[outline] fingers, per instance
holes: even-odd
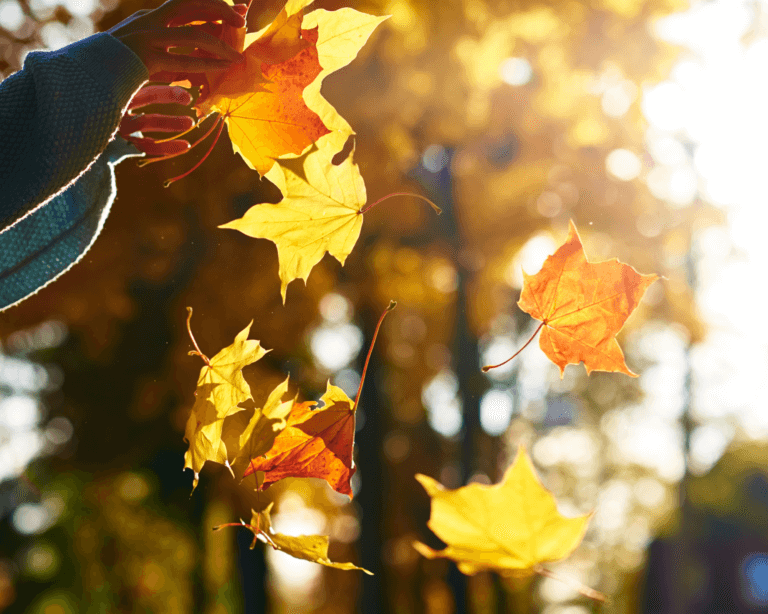
[[[122,119],[118,130],[120,134],[129,135],[138,132],[144,133],[151,132],[183,132],[191,128],[195,124],[194,120],[188,116],[173,116],[158,114],[145,114],[136,116],[126,115]]]
[[[176,86],[150,85],[142,88],[136,93],[129,104],[129,109],[134,109],[153,104],[178,104],[186,106],[190,104],[192,97],[186,89]]]
[[[144,152],[148,156],[163,156],[177,154],[187,151],[190,147],[188,142],[183,140],[176,140],[160,143],[148,138],[132,137],[128,137],[127,140],[134,144],[139,150]]]
[[[162,5],[158,10],[166,25],[175,26],[187,24],[197,21],[221,21],[236,28],[245,27],[245,17],[232,7],[221,0],[172,0]]]
[[[211,34],[193,26],[183,26],[162,31],[160,35],[156,35],[150,44],[154,47],[166,50],[173,47],[192,47],[196,49],[206,51],[216,58],[233,62],[241,61],[244,57],[234,49],[215,36]]]
[[[209,71],[229,68],[233,64],[229,61],[212,58],[205,58],[195,57],[158,51],[152,51],[147,54],[145,61],[152,80],[159,81],[158,74],[173,75],[175,81],[195,73],[204,73]]]
[[[198,73],[227,68],[235,61],[243,61],[244,57],[218,38],[193,26],[142,31],[123,36],[120,40],[142,59],[151,76],[160,73],[170,73],[181,74]],[[195,49],[194,56],[177,53],[168,53],[167,48],[180,48]],[[199,57],[204,55],[209,57]]]

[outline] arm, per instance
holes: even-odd
[[[0,311],[15,304],[49,284],[79,261],[95,240],[106,219],[115,196],[114,166],[127,157],[141,155],[138,150],[121,138],[115,138],[87,170],[66,190],[50,199],[45,206],[38,207],[17,223],[0,233]]]
[[[90,165],[113,137],[122,116],[133,94],[148,77],[148,71],[137,55],[109,34],[100,33],[54,52],[31,52],[27,58],[23,69],[0,83],[0,218],[0,227],[4,228],[15,223],[73,183]]]
[[[118,129],[119,136],[110,142],[105,150],[71,186],[0,233],[0,311],[17,303],[50,283],[80,260],[96,239],[108,215],[116,194],[114,166],[128,157],[139,156],[143,152],[155,155],[164,155],[186,150],[189,144],[184,140],[157,141],[144,137],[128,136],[137,132],[180,132],[191,127],[193,119],[185,115],[135,114],[129,112],[123,118]],[[187,105],[192,100],[186,89],[170,86],[145,86],[130,100],[129,109],[133,110],[150,105],[166,104]]]
[[[97,34],[55,52],[31,52],[22,69],[0,83],[0,229],[9,227],[71,185],[93,162],[111,140],[132,96],[149,77],[159,74],[184,75],[225,67],[242,58],[239,54],[213,35],[197,27],[182,24],[221,20],[240,28],[246,22],[240,13],[220,0],[170,0],[153,11],[141,11],[105,33]],[[179,46],[193,49],[190,55],[168,52]],[[199,57],[199,51],[205,52],[207,57]]]
[[[159,73],[184,75],[219,68],[240,59],[240,55],[216,38],[193,27],[168,27],[195,21],[224,21],[241,28],[245,23],[242,13],[218,0],[170,0],[156,10],[140,12],[106,33],[98,34],[56,52],[34,52],[28,57],[23,70],[0,83],[0,311],[17,303],[57,278],[83,256],[100,232],[115,196],[114,165],[127,157],[145,152],[156,155],[182,150],[189,144],[176,140],[156,144],[153,139],[128,136],[135,132],[183,130],[191,124],[192,118],[125,114],[126,108],[156,103],[189,103],[189,95],[177,88],[147,87],[130,100],[146,78]],[[209,53],[206,58],[168,52],[168,48],[186,46]],[[119,130],[135,147],[114,135]]]

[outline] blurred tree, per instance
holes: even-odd
[[[638,174],[648,165],[639,88],[665,76],[678,52],[651,35],[652,20],[686,6],[679,0],[452,0],[444,4],[415,0],[376,0],[354,4],[355,9],[392,16],[351,66],[328,79],[323,92],[357,131],[356,155],[373,200],[394,191],[422,191],[446,210],[443,219],[409,198],[386,201],[366,216],[362,238],[343,269],[328,258],[313,270],[306,287],[293,283],[281,305],[275,246],[215,227],[242,215],[253,203],[280,200],[276,190],[244,166],[224,138],[201,168],[166,190],[161,183],[193,165],[186,157],[140,169],[130,162],[118,167],[118,200],[95,247],[71,272],[0,319],[0,335],[54,316],[71,327],[71,340],[55,358],[64,370],[64,397],[55,411],[72,419],[79,444],[73,455],[57,462],[56,470],[93,484],[76,495],[94,516],[87,523],[95,541],[113,539],[112,561],[151,559],[144,547],[114,535],[113,514],[140,514],[111,491],[124,471],[152,471],[158,480],[151,523],[182,524],[191,563],[156,555],[154,574],[175,584],[162,589],[183,594],[178,611],[216,611],[219,596],[242,589],[244,597],[227,601],[231,611],[522,612],[552,603],[584,605],[577,595],[551,581],[516,583],[486,574],[465,580],[445,562],[421,560],[409,544],[416,537],[438,547],[425,528],[429,502],[412,475],[420,471],[453,488],[470,480],[496,481],[519,443],[525,443],[542,469],[547,487],[576,514],[598,508],[586,541],[562,570],[614,597],[617,613],[638,611],[637,577],[646,544],[675,506],[674,491],[680,475],[664,471],[664,459],[644,464],[623,447],[625,432],[640,427],[641,388],[636,380],[569,369],[562,381],[532,346],[508,372],[484,377],[477,368],[501,347],[515,347],[528,336],[529,318],[516,309],[522,265],[534,269],[575,218],[593,260],[613,257],[667,278],[630,321],[625,339],[632,368],[669,367],[652,340],[671,336],[685,344],[703,337],[682,262],[690,251],[691,227],[719,220],[709,207],[672,208],[652,195]],[[200,363],[188,354],[184,306],[194,306],[196,336],[205,352],[222,347],[254,317],[253,336],[274,351],[246,373],[257,401],[288,372],[307,398],[317,398],[327,377],[351,370],[324,368],[311,348],[321,299],[333,292],[350,301],[350,322],[369,339],[380,310],[393,298],[400,306],[386,321],[363,397],[358,437],[359,497],[344,507],[318,483],[273,486],[264,496],[277,500],[277,518],[304,518],[314,530],[329,529],[337,548],[375,573],[374,579],[326,569],[305,581],[308,593],[282,581],[296,570],[248,549],[232,533],[208,534],[210,522],[248,516],[252,498],[220,484],[232,479],[213,470],[204,470],[200,489],[188,500],[191,475],[182,473],[182,434]],[[39,0],[18,4],[25,20],[14,28],[3,21],[12,0],[0,2],[2,71],[17,69],[25,51],[42,41],[51,46],[88,29],[105,29],[146,5],[139,0],[101,3],[88,19]],[[123,571],[106,569],[102,549],[62,584],[87,599],[96,576],[110,572],[108,592],[124,596],[121,608],[141,607],[147,598]],[[281,7],[276,0],[258,6],[251,19],[263,26]],[[233,556],[236,538],[240,575],[220,557]],[[104,484],[105,500],[94,503],[96,484]],[[333,10],[345,4],[334,0],[319,5]]]

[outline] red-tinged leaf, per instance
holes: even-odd
[[[257,471],[265,472],[261,490],[286,477],[311,477],[324,479],[337,491],[352,497],[350,480],[355,471],[352,456],[355,428],[355,409],[353,401],[339,388],[328,383],[326,392],[321,399],[324,404],[323,408],[315,408],[315,403],[309,402],[294,405],[288,417],[286,428],[278,434],[271,449],[263,456],[252,458],[243,476],[247,476]]]

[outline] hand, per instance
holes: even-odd
[[[161,72],[165,80],[169,81],[185,79],[189,73],[198,73],[229,67],[233,62],[242,61],[243,56],[203,27],[186,25],[195,22],[212,22],[219,21],[236,28],[245,26],[244,7],[237,10],[221,0],[168,0],[155,10],[140,11],[107,31],[132,50],[142,61],[148,69],[151,78]],[[195,49],[190,54],[170,53],[167,49],[181,47]],[[201,58],[200,51],[206,56]]]
[[[117,130],[119,134],[149,156],[163,156],[181,153],[189,149],[189,144],[186,140],[177,139],[161,143],[152,138],[129,136],[137,132],[182,132],[192,127],[194,123],[193,117],[182,115],[146,114],[135,115],[130,111],[152,104],[173,104],[188,105],[191,101],[191,96],[186,90],[178,86],[158,85],[150,85],[139,89],[129,104],[128,109]]]

